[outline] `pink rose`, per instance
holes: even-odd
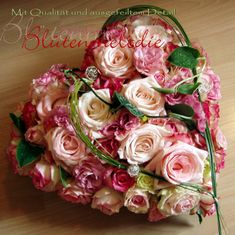
[[[113,213],[118,213],[120,209],[123,205],[123,198],[122,194],[112,189],[107,187],[104,187],[98,191],[94,194],[91,206],[94,209],[98,209],[105,214],[110,215],[115,214]]]
[[[71,171],[71,167],[72,168],[78,164],[80,160],[84,158],[86,154],[86,148],[84,143],[73,133],[61,127],[57,127],[53,129],[52,129],[47,133],[45,138],[46,138],[48,145],[48,149],[51,151],[53,158],[58,165],[62,165],[66,170]]]
[[[104,177],[105,169],[103,165],[101,164],[99,160],[94,157],[90,157],[87,159],[85,159],[78,164],[74,169],[73,174],[75,178],[75,182],[77,186],[84,190],[84,191],[89,193],[93,193],[100,189],[102,186]]]
[[[144,124],[138,128],[131,131],[127,137],[123,140],[120,147],[118,151],[120,160],[121,159],[125,159],[131,164],[141,164],[147,162],[153,158],[157,153],[157,152],[163,148],[164,144],[164,137],[170,134],[170,132],[164,127],[154,125],[150,124]]]
[[[146,168],[151,170],[155,170],[157,175],[162,175],[166,180],[172,184],[189,183],[201,183],[203,182],[204,160],[208,157],[208,152],[197,148],[191,145],[179,141],[169,147],[165,147],[163,151],[156,155]]]
[[[190,212],[198,206],[200,199],[200,194],[197,192],[190,190],[184,189],[180,187],[174,187],[176,188],[172,188],[162,189],[158,194],[159,198],[160,196],[160,200],[158,203],[158,208],[161,213],[166,216],[176,215],[183,214],[190,214]]]
[[[152,47],[154,48],[147,47],[141,48],[143,47],[139,47],[135,49],[134,56],[134,63],[137,70],[142,74],[149,76],[149,75],[153,75],[158,71],[167,71],[167,69],[164,62],[164,50],[160,48]]]
[[[155,77],[148,77],[146,78],[142,78],[134,80],[125,85],[122,92],[126,99],[135,106],[146,115],[153,116],[165,115],[165,109],[164,107],[165,101],[163,97],[159,92],[155,91],[152,87],[159,87],[159,86],[154,78]]]
[[[131,74],[132,74],[134,70],[133,63],[133,50],[127,47],[123,47],[123,48],[118,45],[114,47],[109,46],[105,46],[103,43],[101,46],[95,49],[94,50],[94,57],[96,66],[100,69],[101,73],[105,76],[110,77],[129,78]]]
[[[109,186],[113,188],[118,191],[122,192],[126,192],[129,188],[133,186],[135,182],[135,179],[129,175],[127,171],[123,169],[115,168],[110,168],[106,173],[105,177],[105,181],[107,184]]]
[[[37,111],[38,115],[40,118],[42,120],[47,117],[47,116],[52,110],[58,106],[65,105],[66,105],[67,101],[68,94],[68,90],[64,88],[57,88],[49,91],[42,97],[37,105]]]
[[[59,192],[59,196],[60,196],[65,200],[74,203],[80,203],[84,205],[89,203],[91,202],[92,194],[89,193],[85,191],[76,185],[75,182],[71,182],[71,183],[67,185],[68,186],[62,188]]]
[[[124,202],[124,206],[128,208],[127,209],[135,213],[139,213],[143,214],[148,212],[150,205],[149,200],[149,196],[148,192],[138,188],[131,188],[126,192]]]
[[[218,126],[219,119],[220,115],[220,108],[218,103],[211,102],[209,101],[205,101],[207,102],[203,102],[203,107],[206,118],[208,121],[210,128],[211,129],[217,128]]]
[[[38,125],[31,127],[29,129],[28,128],[25,134],[25,139],[30,142],[36,144],[41,145],[45,145],[45,141],[44,136],[45,135],[44,130],[42,126],[43,125]]]
[[[39,162],[36,163],[34,167],[30,173],[30,175],[32,178],[33,183],[36,188],[47,192],[56,191],[58,187],[58,185],[60,181],[59,169],[55,164],[51,164],[46,161],[42,158]]]

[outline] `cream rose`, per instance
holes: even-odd
[[[120,209],[123,205],[123,198],[122,193],[120,193],[108,187],[105,187],[101,189],[94,194],[91,206],[94,209],[98,209],[104,213],[110,215],[115,214],[113,213],[118,213]]]
[[[47,92],[41,99],[37,105],[36,109],[37,109],[38,116],[39,116],[42,121],[49,113],[51,111],[56,107],[61,105],[65,105],[67,101],[68,94],[68,90],[64,88],[55,88],[50,91]]]
[[[121,49],[120,45],[110,46],[101,45],[101,46],[95,49],[94,52],[94,57],[96,65],[101,71],[105,76],[126,78],[132,73],[134,69],[133,64],[133,50],[129,48],[126,46],[122,48]]]
[[[157,83],[153,77],[149,77],[147,78],[134,80],[124,86],[124,88],[122,92],[124,96],[128,99],[128,101],[137,107],[141,111],[145,114],[151,116],[165,115],[164,103],[164,99],[161,94],[153,89],[152,87],[159,87],[158,83]]]
[[[179,141],[169,147],[165,147],[163,151],[156,156],[153,160],[154,164],[156,168],[156,174],[161,175],[169,182],[172,184],[189,183],[203,183],[203,173],[205,164],[205,160],[208,156],[208,152],[204,150],[199,149],[191,145]]]
[[[134,41],[143,41],[144,45],[148,45],[148,43],[151,43],[151,45],[156,45],[154,46],[160,47],[164,46],[169,40],[169,38],[167,34],[165,29],[162,26],[158,25],[140,25],[136,27],[135,27],[131,36]]]
[[[184,189],[179,187],[175,187],[175,188],[162,189],[158,194],[159,198],[160,196],[160,200],[158,203],[158,208],[161,213],[166,216],[176,215],[183,214],[189,214],[194,208],[199,206],[200,196],[200,194],[191,190]]]
[[[51,152],[53,158],[58,165],[62,165],[63,167],[69,171],[75,166],[76,166],[81,159],[84,159],[86,150],[85,145],[79,138],[69,131],[68,130],[61,127],[57,127],[52,129],[46,134],[46,139],[48,144],[48,148]]]
[[[150,205],[149,199],[150,197],[147,191],[137,188],[131,188],[126,192],[124,202],[124,206],[128,208],[128,210],[129,210],[135,213],[139,213],[143,214],[148,212]]]
[[[79,102],[79,110],[82,117],[83,122],[90,128],[94,131],[101,130],[107,123],[112,121],[113,117],[109,106],[103,102],[98,98],[91,92],[87,92],[80,97]],[[101,98],[110,103],[111,101],[109,91],[108,89],[99,89],[101,90],[96,90],[96,92]]]
[[[150,160],[156,155],[159,150],[163,148],[164,144],[164,140],[163,137],[168,135],[170,132],[168,131],[163,127],[150,124],[145,124],[132,131],[122,142],[120,147],[118,151],[120,159],[127,159],[128,163],[133,164],[141,164],[146,162]]]

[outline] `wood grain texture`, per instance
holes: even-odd
[[[146,234],[153,235],[213,235],[217,234],[216,217],[207,218],[200,227],[195,216],[182,216],[175,218],[170,218],[158,223],[150,223],[145,220],[145,216],[132,214],[124,209],[120,214],[110,217],[104,215],[88,206],[74,205],[63,201],[54,193],[45,193],[35,190],[29,178],[21,177],[12,174],[5,152],[9,140],[10,126],[8,115],[16,106],[19,101],[27,99],[27,94],[30,81],[46,71],[50,65],[57,63],[67,63],[71,66],[78,66],[84,53],[84,47],[73,49],[56,48],[50,49],[40,49],[29,51],[21,48],[22,38],[15,43],[9,44],[5,42],[19,37],[16,30],[9,31],[2,37],[3,28],[12,19],[11,8],[20,8],[29,10],[35,8],[46,10],[53,8],[65,10],[81,10],[87,8],[91,10],[114,10],[119,8],[143,3],[142,1],[129,0],[101,1],[77,1],[73,0],[41,1],[32,1],[28,0],[16,1],[8,1],[1,1],[0,16],[0,46],[1,50],[0,59],[0,179],[0,234],[7,235],[39,234],[98,235],[120,234],[139,235]],[[231,235],[235,235],[235,189],[234,185],[235,171],[235,161],[233,157],[235,148],[235,63],[235,19],[234,15],[235,7],[235,1],[219,0],[195,1],[191,0],[173,1],[162,1],[145,1],[145,3],[156,5],[171,10],[176,9],[176,16],[184,26],[190,38],[199,41],[205,48],[209,54],[213,68],[221,77],[222,92],[220,125],[228,140],[229,146],[228,156],[226,160],[226,169],[222,172],[219,182],[220,201],[224,217]],[[39,24],[52,29],[57,26],[79,31],[86,29],[90,32],[94,32],[99,29],[107,16],[87,16],[44,16],[35,18],[34,24]],[[26,26],[29,16],[25,16],[21,24],[22,30]]]

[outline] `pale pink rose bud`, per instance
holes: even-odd
[[[51,164],[42,158],[39,162],[36,163],[30,174],[32,178],[33,183],[36,188],[41,190],[43,191],[50,192],[55,191],[58,189],[58,185],[60,181],[59,169],[55,164]]]
[[[91,206],[94,209],[98,209],[105,214],[110,215],[115,214],[113,213],[118,213],[120,209],[123,205],[123,197],[122,193],[120,193],[108,187],[104,187],[98,191],[94,194]]]
[[[79,162],[79,161],[85,157],[85,153],[86,149],[85,144],[72,132],[71,132],[64,128],[60,127],[58,127],[51,129],[46,135],[46,139],[48,144],[48,148],[51,152],[53,158],[57,164],[58,165],[62,165],[66,170],[71,172],[74,166],[76,166]]]
[[[84,190],[79,187],[73,182],[66,186],[68,187],[64,187],[59,191],[59,195],[65,200],[74,203],[80,203],[84,205],[90,203],[92,195],[92,194],[89,193],[84,191]]]
[[[44,130],[42,126],[41,125],[38,125],[31,127],[26,131],[25,135],[25,139],[30,142],[36,144],[40,145],[44,145],[45,143],[44,134]]]
[[[200,199],[200,194],[197,192],[179,187],[177,186],[178,187],[173,187],[165,189],[162,189],[158,194],[159,198],[160,196],[160,200],[158,203],[158,209],[163,215],[167,216],[183,214],[190,214],[192,210],[193,210],[198,206]]]
[[[139,213],[143,214],[148,212],[150,206],[149,199],[150,196],[149,196],[148,192],[138,188],[131,188],[126,192],[124,202],[124,206],[128,208],[127,209],[135,213]]]

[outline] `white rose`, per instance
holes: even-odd
[[[161,47],[163,46],[169,41],[168,36],[165,29],[162,26],[158,25],[140,25],[136,27],[135,26],[133,34],[131,35],[133,40],[136,41],[143,41],[144,45],[148,45],[148,43],[151,43],[151,45],[155,45],[154,44],[159,47]]]
[[[159,150],[163,148],[164,142],[163,137],[169,134],[170,132],[163,127],[150,124],[145,124],[140,127],[134,130],[128,135],[126,139],[123,140],[120,147],[118,151],[120,159],[127,159],[128,163],[133,164],[141,164],[146,162],[152,159],[156,154]]]
[[[127,78],[130,73],[133,72],[134,67],[133,66],[133,50],[127,47],[121,48],[120,45],[110,46],[101,45],[101,46],[95,49],[94,52],[94,57],[96,65],[101,71],[104,75],[111,77],[116,77]]]
[[[176,215],[183,214],[189,214],[195,207],[199,206],[200,196],[200,194],[194,191],[185,189],[179,187],[175,187],[175,188],[162,189],[158,194],[159,198],[160,196],[160,200],[158,203],[158,208],[161,213],[166,216]]]
[[[158,83],[157,83],[153,77],[146,77],[148,78],[134,80],[124,86],[124,88],[122,92],[124,96],[128,99],[128,101],[134,105],[141,111],[146,115],[152,116],[165,115],[166,113],[164,107],[164,99],[161,94],[153,89],[152,87],[159,87]]]
[[[82,119],[83,122],[90,128],[94,131],[100,130],[109,122],[113,120],[113,118],[109,105],[106,104],[98,98],[91,92],[87,92],[82,95],[79,100],[79,109]],[[111,101],[109,91],[108,89],[101,89],[95,91],[99,97],[110,103]]]

